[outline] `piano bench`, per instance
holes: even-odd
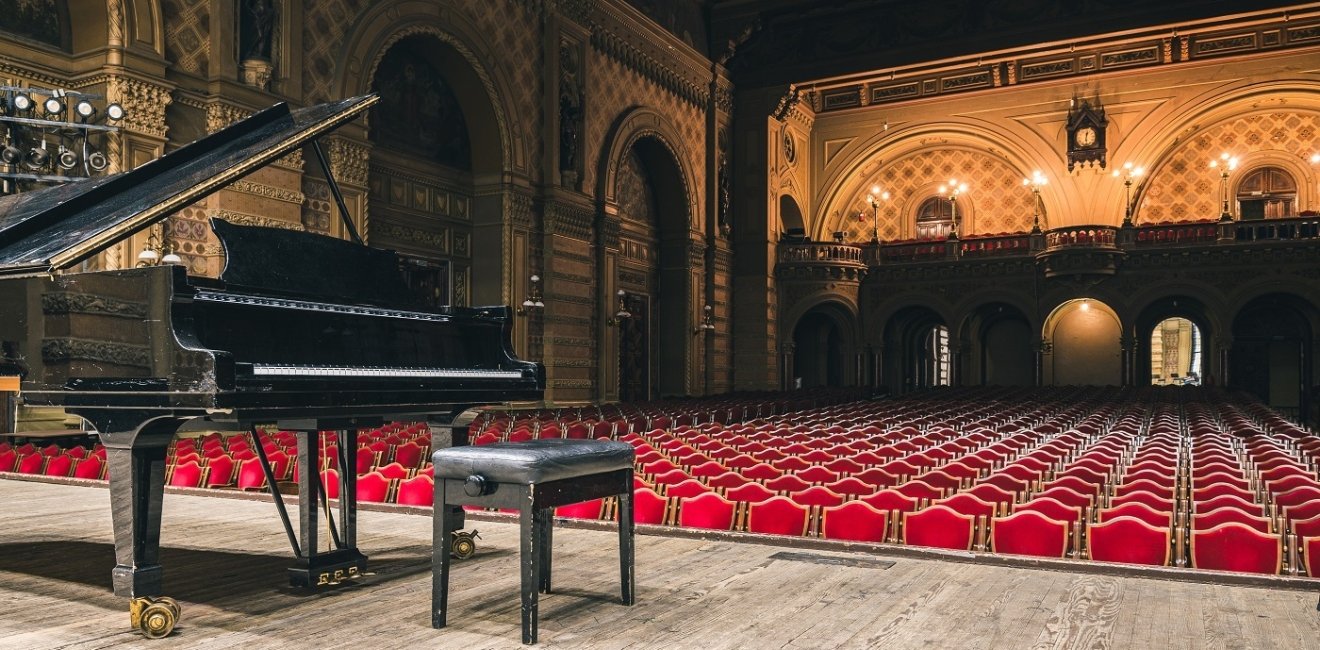
[[[627,443],[590,440],[543,439],[524,442],[455,447],[438,450],[433,455],[435,485],[433,555],[432,627],[441,629],[446,623],[452,518],[444,515],[451,505],[514,509],[520,511],[522,627],[523,644],[537,643],[538,593],[550,593],[553,516],[555,507],[610,496],[618,496],[620,571],[623,604],[631,605],[634,601],[633,503],[633,447]]]

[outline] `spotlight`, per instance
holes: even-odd
[[[43,140],[41,147],[34,147],[28,153],[25,159],[25,163],[30,169],[39,170],[47,166],[50,160],[50,156],[49,152],[46,148],[46,144]]]
[[[105,170],[108,166],[108,159],[104,154],[98,151],[94,151],[86,156],[86,164],[94,171],[99,172]]]
[[[64,109],[64,104],[56,97],[48,97],[43,104],[43,108],[46,114],[56,116],[62,113]]]
[[[76,103],[74,110],[77,116],[84,122],[92,118],[96,114],[96,109],[89,100],[83,99]]]
[[[22,93],[14,95],[12,100],[12,104],[17,111],[27,112],[33,108],[33,101],[30,96]]]
[[[7,165],[16,165],[21,162],[23,155],[21,149],[11,144],[7,144],[0,152],[0,161]]]
[[[67,170],[73,170],[78,164],[78,157],[73,151],[61,146],[56,157],[57,165],[61,168]]]
[[[119,103],[111,103],[106,107],[105,112],[106,119],[113,122],[117,122],[125,117],[125,110]]]

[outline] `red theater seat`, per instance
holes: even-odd
[[[1022,555],[1063,558],[1069,552],[1070,522],[1052,519],[1039,512],[1027,510],[1014,513],[1006,517],[997,517],[991,520],[991,541],[994,552]]]
[[[1282,555],[1282,536],[1260,532],[1243,523],[1227,522],[1210,529],[1192,532],[1191,549],[1192,567],[1228,571],[1275,574],[1279,572]]]
[[[825,538],[865,542],[884,542],[887,535],[888,525],[888,514],[862,501],[851,501],[838,506],[824,508],[821,517],[821,536]]]
[[[975,541],[975,516],[959,513],[947,507],[937,505],[915,513],[904,514],[903,538],[904,544],[969,551]]]
[[[1087,548],[1090,559],[1099,561],[1162,566],[1168,565],[1171,552],[1171,531],[1167,528],[1158,528],[1134,517],[1118,517],[1103,523],[1090,525],[1087,531]]]
[[[419,506],[428,507],[433,506],[434,498],[434,480],[429,473],[423,473],[408,479],[400,481],[396,496],[396,502],[401,505]]]
[[[750,504],[747,509],[747,528],[750,532],[779,535],[802,536],[807,534],[809,524],[811,508],[806,505],[802,505],[786,497],[777,496],[767,500]]]
[[[678,524],[683,527],[722,530],[729,530],[733,527],[736,504],[714,493],[706,493],[692,498],[679,500],[678,511]]]

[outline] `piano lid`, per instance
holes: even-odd
[[[137,232],[281,157],[310,140],[352,120],[379,100],[376,95],[366,95],[291,111],[285,103],[277,104],[135,169],[103,177],[86,179],[0,198],[0,276],[40,275],[67,269]]]

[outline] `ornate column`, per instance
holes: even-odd
[[[125,109],[125,118],[119,122],[120,133],[108,137],[106,155],[110,164],[106,174],[131,170],[163,155],[167,136],[166,109],[172,100],[172,87],[141,79],[114,74],[90,80],[90,85],[105,83],[106,103],[117,102]],[[104,269],[128,268],[134,266],[136,253],[146,242],[150,232],[142,232],[128,240],[113,245],[101,255],[101,264]],[[111,2],[111,34],[115,34],[114,12],[117,8],[120,13],[118,27],[122,30],[122,3]],[[161,226],[154,232],[159,236],[167,235]]]
[[[780,368],[779,372],[781,379],[781,390],[790,390],[796,387],[796,382],[793,373],[795,344],[791,341],[783,341],[780,347]]]

